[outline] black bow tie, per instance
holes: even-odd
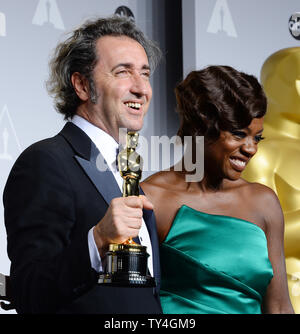
[[[117,147],[116,152],[116,158],[115,162],[117,171],[119,171],[118,160],[119,151],[119,147]]]

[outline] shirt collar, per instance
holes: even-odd
[[[108,165],[112,165],[116,160],[116,154],[118,147],[119,149],[119,145],[114,138],[104,131],[98,127],[97,127],[80,116],[74,115],[71,121],[89,136],[89,137],[96,146],[106,161]]]

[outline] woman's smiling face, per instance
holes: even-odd
[[[206,172],[210,174],[214,172],[216,176],[232,180],[236,180],[240,177],[242,172],[245,168],[250,159],[254,156],[257,151],[257,145],[262,139],[263,125],[264,117],[260,118],[254,118],[247,128],[230,131],[220,131],[220,137],[212,143],[205,144],[205,160],[204,160]]]

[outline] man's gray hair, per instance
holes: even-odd
[[[93,72],[98,60],[98,56],[96,53],[96,43],[99,38],[105,36],[126,36],[135,40],[143,46],[147,55],[151,71],[154,71],[160,60],[162,54],[156,43],[148,39],[136,26],[133,21],[126,17],[112,16],[112,17],[89,20],[72,32],[71,36],[64,41],[58,44],[49,63],[50,69],[50,75],[46,85],[48,92],[54,97],[56,110],[64,115],[65,120],[73,117],[81,101],[75,91],[71,81],[71,77],[73,73],[78,72],[84,76],[88,80],[90,88],[91,100],[95,103],[97,97],[93,80]]]

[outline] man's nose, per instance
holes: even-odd
[[[151,89],[150,84],[148,79],[144,77],[140,74],[135,74],[133,77],[132,87],[131,88],[131,92],[137,96],[144,96],[148,95]]]

